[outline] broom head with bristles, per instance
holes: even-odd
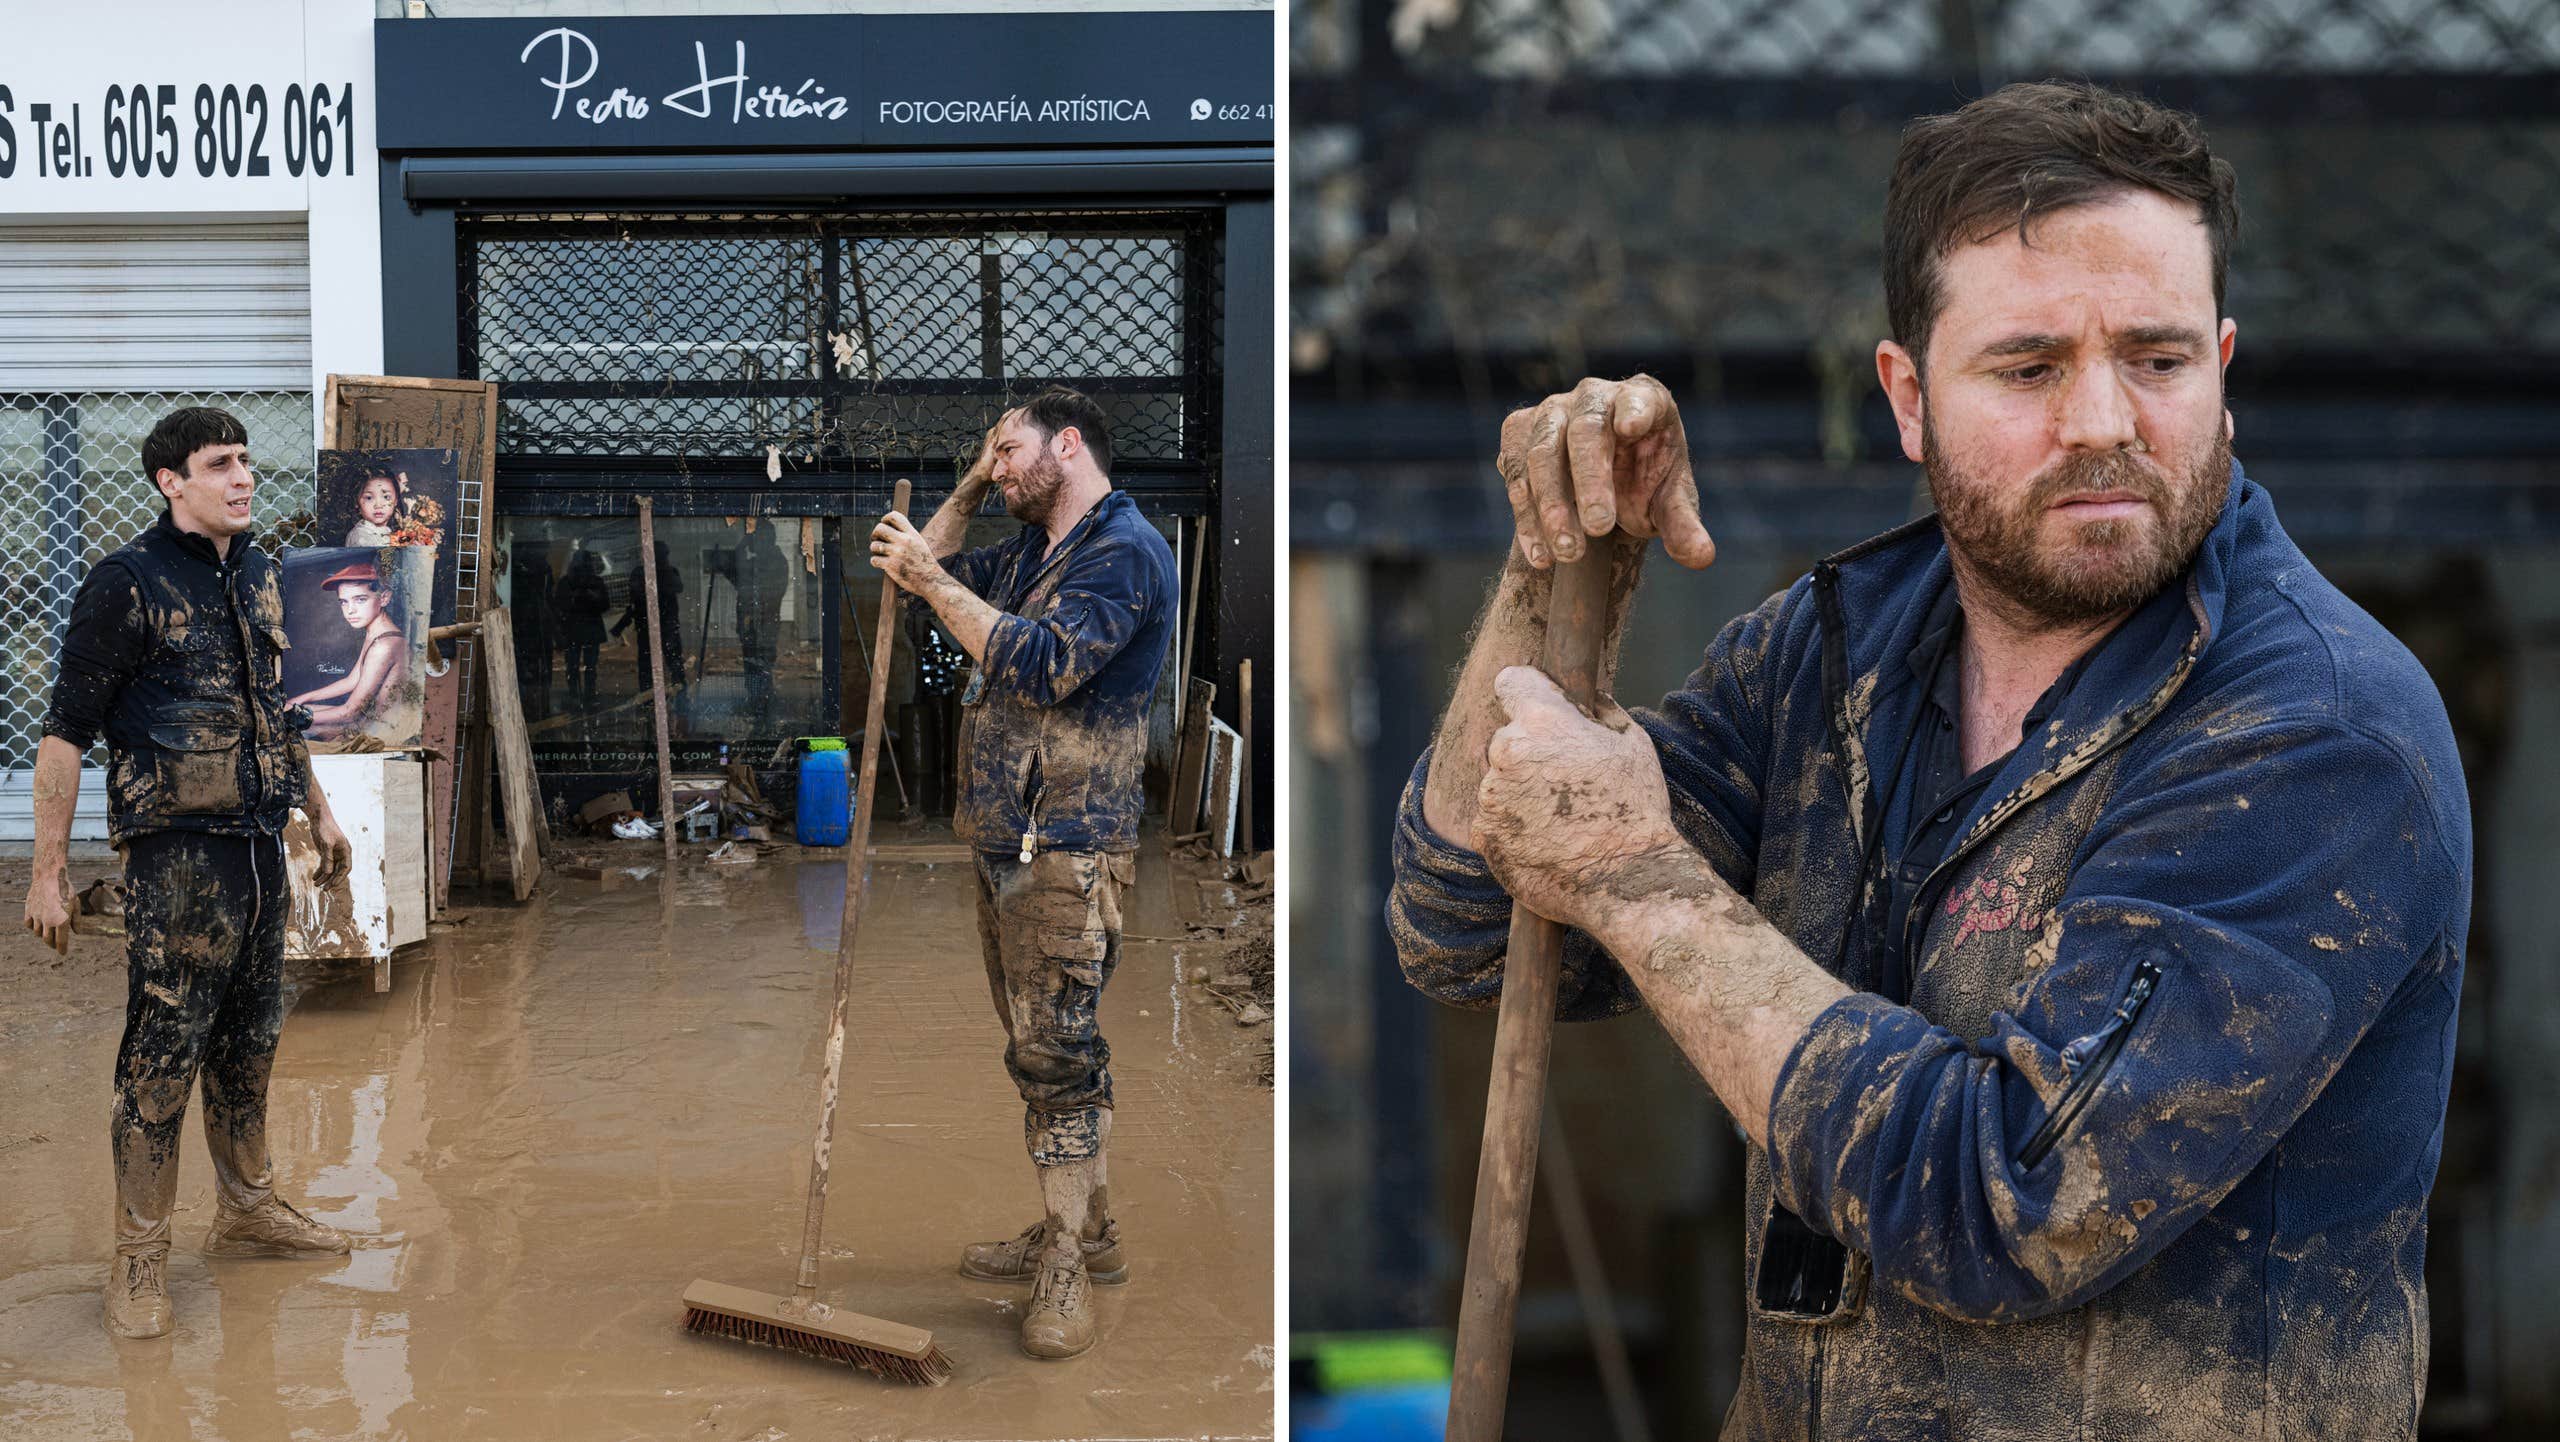
[[[953,1364],[927,1331],[814,1302],[805,1305],[793,1299],[698,1279],[683,1293],[687,1330],[849,1364],[888,1380],[917,1385],[941,1385],[953,1376]]]

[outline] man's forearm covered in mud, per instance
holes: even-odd
[[[1472,823],[1478,848],[1513,899],[1541,915],[1582,930],[1619,962],[1643,1001],[1754,1143],[1767,1143],[1769,1101],[1784,1062],[1819,1014],[1850,992],[1774,928],[1673,829],[1660,760],[1652,740],[1613,702],[1590,719],[1535,668],[1513,667],[1500,672],[1494,689],[1504,722],[1489,741]]]
[[[1650,537],[1659,532],[1675,557],[1695,567],[1713,558],[1713,546],[1699,520],[1676,408],[1658,384],[1640,376],[1620,387],[1586,385],[1564,402],[1514,414],[1498,462],[1514,506],[1517,535],[1477,629],[1435,741],[1423,799],[1425,818],[1441,838],[1483,855],[1512,897],[1548,918],[1574,925],[1620,959],[1644,1002],[1754,1141],[1764,1141],[1768,1099],[1777,1068],[1814,1016],[1846,990],[1767,924],[1672,827],[1660,760],[1650,739],[1611,703],[1606,737],[1559,723],[1580,714],[1533,666],[1543,650],[1554,559],[1574,560],[1592,546],[1608,554],[1613,580],[1599,686],[1608,694]],[[1582,874],[1572,885],[1547,884],[1514,863],[1568,858]],[[1569,759],[1577,776],[1606,772],[1610,795],[1593,795],[1575,781],[1548,784],[1555,763]]]

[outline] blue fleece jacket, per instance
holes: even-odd
[[[1756,1272],[1772,1203],[1850,1248],[1850,1305],[1822,1326],[1754,1314],[1729,1438],[2413,1437],[2425,1378],[2424,1215],[2442,1141],[2472,876],[2467,795],[2436,689],[2408,651],[2318,574],[2280,528],[2271,499],[2235,466],[2224,510],[2186,575],[2100,644],[2075,688],[1981,791],[1913,909],[1908,1006],[1862,990],[1829,1007],[1796,1046],[1772,1093],[1768,1147],[1750,1158],[1748,1265]],[[1934,517],[1853,547],[1723,630],[1686,686],[1639,719],[1656,739],[1682,834],[1806,954],[1827,965],[1860,903],[1864,836],[1880,815],[1881,771],[1922,707],[1906,656],[1951,575]],[[1477,858],[1436,837],[1420,816],[1426,753],[1404,798],[1389,911],[1406,974],[1426,992],[1464,1006],[1497,997],[1508,904]],[[1569,939],[1560,1015],[1611,1016],[1638,1003],[1617,963],[1579,934]]]
[[[1028,524],[1011,540],[957,555],[946,564],[951,576],[1002,612],[989,635],[981,668],[986,684],[964,711],[960,740],[961,794],[954,821],[955,834],[981,851],[1012,855],[1029,829],[1041,850],[1128,851],[1136,848],[1149,710],[1169,647],[1175,606],[1172,550],[1125,491],[1110,490],[1053,548],[1043,527]]]

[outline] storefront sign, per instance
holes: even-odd
[[[387,150],[904,148],[925,146],[1267,143],[1274,139],[1272,11],[1151,12],[856,14],[774,17],[377,21],[376,46],[382,148]]]

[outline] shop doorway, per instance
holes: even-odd
[[[538,768],[556,810],[643,779],[653,768],[650,675],[664,666],[677,769],[706,770],[725,752],[785,782],[796,737],[848,735],[867,684],[878,586],[863,541],[897,478],[915,480],[919,510],[937,504],[997,413],[1054,381],[1094,394],[1113,418],[1114,478],[1175,541],[1216,506],[1221,380],[1222,211],[1207,205],[1125,209],[467,214],[459,220],[461,374],[500,383],[498,502],[506,597],[516,618],[517,668]],[[947,815],[952,647],[919,620],[890,659],[893,803]],[[662,660],[644,650],[636,496],[653,497],[666,641]],[[973,521],[971,545],[1003,539],[1015,525],[1000,516]],[[1169,754],[1172,686],[1169,665],[1155,724]]]

